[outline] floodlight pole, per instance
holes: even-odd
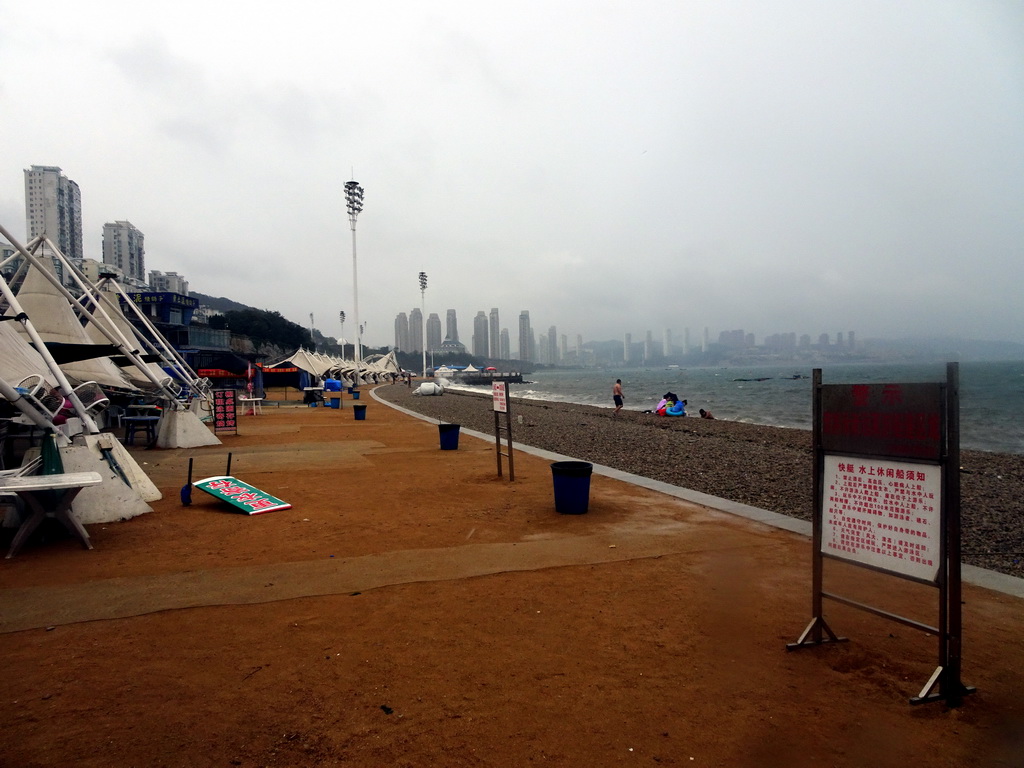
[[[352,234],[353,293],[354,316],[357,332],[355,347],[355,354],[356,374],[354,383],[358,385],[361,381],[361,335],[359,319],[357,266],[356,231],[357,218],[363,207],[363,189],[354,179],[345,183],[345,191],[347,210],[349,217]]]
[[[425,302],[425,291],[427,287],[427,277],[426,273],[421,271],[419,274],[419,281],[421,293],[421,326],[422,338],[421,342],[422,350],[422,369],[424,378],[426,378],[426,352],[427,346]]]
[[[345,348],[344,327],[346,317],[346,313],[342,310],[343,311],[339,311],[339,317],[341,328],[341,352],[342,358],[344,358]]]

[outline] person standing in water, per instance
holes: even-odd
[[[615,406],[613,415],[617,415],[622,408],[624,399],[621,379],[617,379],[613,387],[612,393]]]

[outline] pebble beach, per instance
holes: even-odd
[[[613,417],[612,409],[555,402],[511,398],[513,444],[527,445],[804,520],[813,516],[811,431],[691,417],[668,418],[626,409]],[[961,451],[962,562],[1018,577],[1024,577],[1024,456],[976,451]],[[494,417],[490,396],[449,390],[442,396],[414,396],[416,381],[412,388],[402,384],[380,387],[374,391],[381,398],[431,418],[488,434],[494,434]]]

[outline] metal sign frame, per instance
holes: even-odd
[[[502,455],[508,458],[509,474],[509,481],[514,482],[514,458],[511,419],[511,413],[508,380],[492,381],[492,397],[495,425],[495,438],[497,469],[497,477],[503,477]],[[507,438],[507,452],[502,452],[501,436],[503,431]],[[503,412],[505,416],[505,423],[502,427],[500,417]]]
[[[823,599],[828,599],[937,636],[938,666],[911,705],[944,699],[949,707],[959,706],[963,696],[976,690],[961,683],[962,651],[959,408],[959,364],[947,363],[946,383],[823,385],[820,368],[813,371],[814,516],[812,538],[812,619],[797,641],[786,646],[790,650],[848,640],[835,634],[824,618]],[[931,586],[938,589],[937,626],[931,626],[824,590],[824,561],[830,559]],[[836,546],[836,531],[849,530],[842,546]],[[825,519],[826,493],[830,494],[828,524]],[[866,479],[864,499],[855,492]],[[893,531],[903,539],[894,540],[885,534]],[[937,506],[932,501],[935,489],[940,493]],[[826,466],[833,482],[826,485]],[[832,537],[825,542],[826,529]]]

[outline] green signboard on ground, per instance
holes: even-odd
[[[221,500],[229,503],[245,514],[254,515],[291,508],[291,504],[279,499],[233,477],[224,475],[207,478],[194,483],[194,487],[199,489]]]

